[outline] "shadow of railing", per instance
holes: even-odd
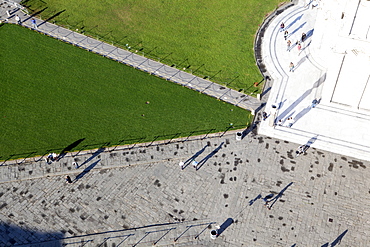
[[[15,164],[20,164],[26,161],[26,159],[31,157],[37,154],[37,152],[35,151],[31,152],[27,152],[23,153],[15,154],[10,155],[9,157],[2,162],[0,166],[5,165],[5,163],[7,160],[11,160],[14,157],[24,157],[21,161],[17,160],[15,160]]]
[[[117,141],[102,142],[86,144],[78,148],[82,142],[88,142],[87,138],[82,138],[66,146],[57,148],[52,148],[44,150],[39,150],[21,153],[12,154],[8,156],[3,160],[1,160],[0,166],[14,164],[20,164],[30,162],[38,162],[44,160],[47,155],[51,153],[59,154],[57,160],[59,161],[70,153],[70,157],[75,158],[81,155],[86,155],[86,151],[104,148],[104,152],[108,151],[111,152],[128,149],[133,149],[138,146],[142,146],[141,143],[146,143],[145,146],[147,147],[159,145],[165,145],[176,142],[183,142],[197,140],[203,140],[209,138],[213,132],[212,138],[217,137],[221,138],[229,131],[233,129],[241,129],[247,127],[244,125],[231,125],[223,130],[212,128],[210,129],[196,130],[188,132],[180,132],[168,134],[158,135],[150,137],[143,137],[123,138]],[[15,162],[7,162],[13,160]],[[31,161],[27,159],[32,158]]]

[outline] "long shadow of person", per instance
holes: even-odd
[[[269,200],[266,200],[266,204],[265,204],[269,210],[270,210],[279,198],[282,197],[286,189],[294,183],[292,182],[288,184],[285,188],[280,191],[278,195],[277,195],[272,199],[268,201]],[[269,204],[271,205],[268,205]]]
[[[198,170],[202,167],[205,162],[218,152],[222,147],[224,143],[223,141],[220,145],[204,158],[197,164],[196,170]]]
[[[299,15],[301,16],[295,17],[297,18],[285,27],[286,30],[290,28],[291,26],[302,18],[303,14]]]
[[[249,205],[252,206],[254,203],[256,201],[262,197],[262,196],[260,193],[258,196],[253,199],[249,201]]]
[[[86,168],[79,174],[76,177],[74,181],[75,182],[80,179],[94,168],[100,161],[100,159],[94,162]]]
[[[201,150],[200,150],[192,156],[187,160],[184,162],[183,169],[185,169],[191,162],[192,161],[196,159],[200,154],[202,154],[207,147],[209,145],[204,146]]]
[[[294,34],[295,33],[304,26],[307,22],[302,23],[299,27],[298,27],[290,33],[290,36]]]
[[[332,242],[330,246],[332,247],[336,246],[336,245],[341,243],[341,241],[344,236],[348,231],[348,229],[346,230],[341,234],[336,238],[338,239],[336,239]]]
[[[77,167],[77,168],[82,166],[90,161],[101,153],[104,152],[105,148],[99,148],[94,154],[82,163],[82,164]]]
[[[306,144],[304,145],[310,147],[317,139],[318,135],[315,136],[308,140]]]
[[[85,140],[85,138],[81,138],[83,139],[80,139],[74,142],[63,149],[60,153],[57,160],[59,161],[60,160],[69,152],[73,150],[72,149],[78,146],[81,142]]]

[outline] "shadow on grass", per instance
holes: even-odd
[[[25,22],[29,20],[30,19],[31,19],[45,11],[45,10],[49,8],[47,7],[46,7],[42,9],[38,11],[37,11],[29,16],[29,17],[23,20],[22,22]]]
[[[53,19],[60,15],[61,14],[67,10],[65,9],[61,11],[60,11],[48,18],[38,25],[38,27],[39,27],[47,22],[48,22]]]
[[[34,152],[29,152],[14,154],[10,155],[7,159],[6,158],[0,166],[6,164],[4,163],[8,160],[12,160],[10,159],[15,158],[21,157],[24,159],[18,163],[23,163],[26,159],[34,156],[37,155],[37,151],[32,151]],[[2,158],[1,156],[0,158]]]
[[[57,160],[59,161],[60,160],[69,152],[71,151],[76,147],[83,141],[85,140],[85,138],[81,138],[83,139],[80,139],[72,143],[63,149],[60,153]]]

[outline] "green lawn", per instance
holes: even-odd
[[[261,89],[252,87],[254,82],[260,82],[262,78],[255,64],[253,47],[255,34],[267,13],[273,11],[282,0],[195,0],[111,0],[107,1],[95,0],[50,0],[46,1],[38,0],[28,0],[23,3],[35,12],[43,10],[39,15],[44,19],[56,16],[50,20],[74,30],[77,29],[95,37],[123,46],[127,44],[144,55],[156,59],[161,58],[161,61],[171,65],[175,64],[179,68],[189,68],[186,70],[202,76],[208,76],[211,80],[225,84],[237,90],[242,89],[247,93],[257,92]]]
[[[161,139],[168,139],[175,136],[187,136],[194,130],[193,134],[206,133],[210,130],[217,131],[225,131],[232,124],[238,127],[245,127],[251,120],[250,112],[145,73],[108,59],[16,25],[7,24],[0,26],[0,41],[1,49],[0,58],[2,62],[0,69],[1,74],[0,125],[0,160],[27,156],[26,153],[43,154],[49,150],[60,151],[78,140],[85,138],[76,149],[100,147],[105,142],[113,146],[124,139],[123,143],[151,141],[156,138]]]

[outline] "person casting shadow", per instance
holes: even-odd
[[[209,145],[207,145],[205,146],[191,157],[187,160],[184,163],[182,167],[182,169],[184,169],[193,161],[201,154],[202,154],[207,147]]]
[[[197,170],[198,170],[202,167],[204,163],[219,151],[222,147],[224,143],[223,141],[220,145],[204,158],[197,164],[196,169]]]
[[[292,182],[288,184],[285,188],[280,191],[278,195],[277,195],[272,199],[270,200],[266,199],[265,202],[265,206],[270,210],[279,198],[282,197],[286,189],[294,183]]]
[[[74,181],[75,182],[80,179],[94,168],[100,161],[100,158],[99,160],[93,163],[83,170],[81,173],[77,175]]]

